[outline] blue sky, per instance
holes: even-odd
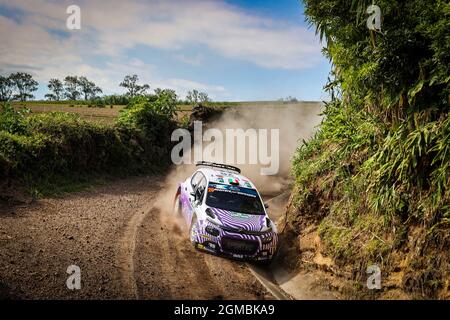
[[[36,98],[42,98],[47,93],[46,84],[51,77],[63,78],[67,75],[84,75],[98,84],[107,94],[124,92],[118,85],[126,74],[138,74],[143,82],[149,83],[152,88],[161,87],[175,89],[182,98],[188,90],[195,89],[207,92],[216,101],[274,100],[291,95],[302,100],[321,100],[327,98],[322,89],[331,66],[320,52],[322,45],[304,20],[302,3],[295,0],[255,0],[251,1],[233,0],[216,1],[192,0],[149,1],[139,0],[122,1],[116,0],[103,1],[97,0],[64,1],[38,0],[0,0],[0,36],[4,45],[0,49],[0,74],[18,71],[31,72],[40,83]],[[81,8],[81,30],[70,30],[66,28],[67,6],[74,3]]]

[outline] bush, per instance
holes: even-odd
[[[26,126],[24,122],[26,115],[30,113],[30,109],[26,108],[22,108],[18,110],[14,109],[10,104],[6,103],[0,105],[0,131],[6,131],[10,133],[26,133]]]
[[[117,123],[122,126],[141,130],[145,132],[145,134],[152,136],[156,136],[160,133],[165,133],[173,127],[173,118],[176,113],[177,109],[176,99],[168,92],[162,94],[155,99],[151,97],[141,96],[133,99],[127,107],[120,112]]]

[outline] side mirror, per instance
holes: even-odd
[[[269,204],[265,203],[264,204],[264,208],[267,209],[269,208]]]

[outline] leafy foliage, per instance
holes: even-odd
[[[26,110],[15,110],[9,106],[5,106],[0,113],[0,178],[19,180],[38,190],[43,184],[48,185],[60,181],[62,176],[70,178],[95,173],[126,174],[162,170],[170,164],[170,152],[172,145],[170,137],[177,124],[171,118],[174,110],[172,91],[163,91],[153,105],[142,97],[133,102],[128,110],[122,114],[115,126],[102,125],[85,121],[79,115],[59,112],[26,115]]]
[[[187,97],[186,95],[186,100],[188,104],[206,103],[211,101],[207,93],[203,92],[199,92],[199,91],[195,89],[193,90],[188,92]]]
[[[33,79],[32,75],[27,73],[21,72],[11,73],[9,76],[0,76],[0,101],[4,101],[15,100],[24,101],[35,98],[32,92],[37,91],[38,82]]]
[[[81,90],[78,78],[77,76],[69,76],[65,77],[64,82],[65,95],[68,100],[75,100],[75,101],[79,99],[81,95]]]
[[[10,100],[12,96],[13,92],[13,85],[9,76],[8,77],[0,75],[0,101],[1,101],[5,102]]]
[[[62,99],[64,90],[63,83],[58,79],[50,79],[48,86],[48,90],[49,89],[51,93],[45,95],[45,96],[48,100],[55,101],[59,101]]]
[[[30,113],[30,110],[26,108],[22,108],[16,111],[9,103],[5,103],[0,106],[0,131],[6,131],[12,133],[25,133],[26,129],[25,119],[26,115]]]
[[[84,96],[84,100],[90,100],[88,99],[95,100],[98,95],[98,94],[102,93],[102,89],[98,87],[95,83],[89,80],[86,77],[82,76],[78,78],[78,82],[81,90],[81,92]]]
[[[82,97],[85,101],[94,101],[99,100],[98,94],[102,93],[102,89],[98,87],[95,83],[89,80],[83,76],[80,77],[76,76],[67,76],[64,80],[64,91],[65,96],[68,100],[77,101]],[[48,86],[53,93],[45,95],[48,99],[59,101],[60,96],[62,88],[61,87],[61,82],[57,79],[51,79]]]
[[[377,262],[387,270],[394,264],[391,253],[399,246],[411,247],[409,261],[416,260],[408,266],[404,278],[404,289],[434,297],[442,289],[447,267],[449,242],[450,210],[450,192],[449,111],[450,89],[448,69],[450,62],[450,4],[445,1],[376,1],[383,14],[382,33],[370,31],[365,26],[365,10],[373,1],[317,0],[305,0],[308,19],[317,29],[317,33],[326,40],[325,54],[333,64],[330,80],[326,87],[333,100],[325,105],[324,120],[314,138],[299,148],[293,161],[293,171],[296,178],[296,202],[298,216],[291,216],[291,222],[294,227],[306,218],[320,222],[319,230],[329,252],[340,262]],[[430,279],[429,268],[434,270]],[[410,236],[414,231],[414,242]]]

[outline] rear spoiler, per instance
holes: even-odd
[[[219,168],[234,171],[240,174],[241,172],[242,171],[238,168],[230,165],[228,165],[217,163],[204,161],[200,161],[196,163],[196,166],[203,166]]]

